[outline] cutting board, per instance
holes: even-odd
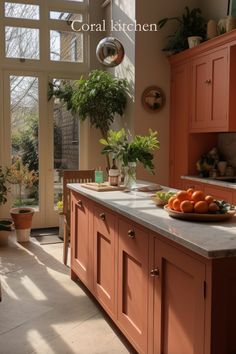
[[[92,182],[90,183],[82,183],[81,186],[88,189],[100,192],[111,191],[118,191],[123,190],[126,188],[122,186],[110,186],[107,181],[107,183],[102,183],[100,184]]]

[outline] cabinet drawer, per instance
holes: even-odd
[[[229,190],[216,187],[209,186],[206,186],[205,189],[205,194],[210,195],[211,195],[215,198],[220,200],[224,200],[230,203],[233,203],[233,192]]]

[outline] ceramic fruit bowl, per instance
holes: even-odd
[[[157,192],[157,193],[151,196],[151,198],[157,206],[163,207],[164,206],[169,203],[168,202],[169,198],[171,197],[176,193],[170,192]]]

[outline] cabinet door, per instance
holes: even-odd
[[[91,283],[92,279],[91,275],[92,273],[91,265],[92,261],[90,245],[90,234],[91,230],[90,228],[91,214],[89,206],[89,202],[84,198],[76,194],[72,194],[72,209],[71,232],[71,266],[72,270],[76,273],[82,282],[89,288],[91,288]]]
[[[210,102],[211,106],[209,120],[209,127],[214,128],[210,131],[228,131],[228,115],[229,95],[228,70],[229,72],[228,59],[228,50],[226,47],[211,54],[209,58],[211,63],[211,81],[209,85],[211,88],[211,100]]]
[[[94,292],[97,298],[102,305],[110,315],[114,315],[115,311],[115,267],[116,261],[115,256],[115,216],[99,207],[95,207],[94,210]]]
[[[208,117],[210,113],[210,108],[208,103],[210,98],[210,83],[209,81],[211,77],[210,64],[209,57],[206,55],[192,61],[192,86],[191,109],[191,131],[203,131],[207,128],[208,122]]]
[[[205,265],[199,261],[171,246],[159,240],[155,240],[155,265],[159,272],[159,276],[154,277],[154,354],[204,354],[204,339],[205,285]]]
[[[222,200],[224,200],[228,202],[229,203],[233,203],[233,192],[229,190],[218,187],[208,186],[206,186],[205,189],[205,194],[210,195],[217,199]]]
[[[118,323],[129,339],[135,346],[137,348],[139,353],[147,353],[147,334],[148,299],[148,280],[149,276],[148,269],[148,252],[149,238],[148,233],[144,232],[141,228],[135,226],[124,219],[119,219],[118,226],[119,230],[118,249],[118,319]]]
[[[184,185],[184,189],[186,189],[186,190],[190,188],[193,188],[195,190],[200,190],[204,192],[205,192],[205,186],[202,184],[198,182],[192,181],[186,181],[185,179]]]
[[[189,65],[185,63],[172,68],[171,87],[171,110],[170,133],[170,186],[176,188],[182,189],[182,184],[181,175],[186,175],[188,171],[187,160],[188,162],[188,144],[189,116],[188,118],[189,108],[188,104],[189,100],[189,90],[188,86],[189,82]]]
[[[234,191],[233,196],[233,204],[236,205],[236,191]]]

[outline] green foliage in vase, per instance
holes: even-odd
[[[178,27],[173,35],[168,36],[169,40],[168,45],[162,50],[169,51],[173,53],[177,53],[182,51],[188,48],[188,37],[193,36],[199,36],[203,38],[203,41],[206,37],[206,22],[202,16],[200,8],[194,8],[191,10],[187,7],[185,7],[185,11],[181,17],[169,17],[161,19],[158,23],[160,29],[165,26],[166,23],[173,20],[178,22]]]
[[[159,142],[157,138],[157,132],[153,132],[150,128],[149,135],[145,136],[136,135],[133,139],[126,133],[124,129],[118,130],[120,131],[109,130],[107,139],[101,139],[100,142],[104,147],[101,154],[111,154],[113,158],[117,159],[121,162],[123,166],[128,166],[129,162],[139,162],[148,170],[153,173],[154,173],[153,157],[154,159],[153,151],[159,148]]]

